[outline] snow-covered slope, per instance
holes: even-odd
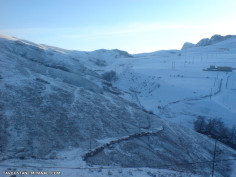
[[[212,45],[187,48],[185,50],[167,51],[162,51],[146,54],[139,54],[132,58],[126,66],[121,69],[117,69],[120,78],[114,85],[130,94],[125,95],[128,99],[132,100],[144,108],[153,112],[163,118],[167,118],[172,121],[188,127],[192,127],[192,123],[196,118],[198,116],[204,116],[207,118],[221,118],[226,124],[228,126],[236,125],[235,112],[236,96],[235,92],[236,86],[236,71],[228,72],[214,71],[202,71],[211,65],[220,66],[228,66],[236,69],[236,38],[232,38]],[[125,61],[120,61],[115,65],[117,66]]]
[[[26,164],[31,164],[30,170],[45,169],[46,165],[58,168],[68,166],[75,169],[78,167],[89,168],[88,164],[93,165],[128,167],[151,167],[185,171],[187,175],[194,173],[205,176],[209,174],[214,146],[214,141],[189,129],[162,119],[143,109],[151,110],[163,117],[173,114],[172,107],[168,103],[180,99],[192,98],[193,94],[196,98],[209,93],[209,88],[215,78],[213,73],[200,73],[201,69],[209,64],[200,64],[194,69],[194,63],[200,63],[199,58],[194,59],[193,64],[185,62],[186,66],[182,66],[183,61],[190,61],[184,57],[195,53],[195,50],[188,51],[188,55],[178,51],[164,51],[149,56],[141,55],[133,56],[125,52],[117,50],[100,50],[92,52],[85,52],[71,51],[49,46],[36,44],[26,41],[0,35],[0,42],[0,117],[0,145],[2,170],[7,170],[8,166],[15,166],[16,170],[20,170],[24,167],[28,168]],[[235,158],[235,151],[218,142],[217,148],[221,153],[217,155],[217,160]],[[216,174],[223,176],[231,174],[232,161],[225,161],[216,170]],[[119,79],[114,83],[109,83],[103,79],[102,74],[115,69]],[[221,79],[225,79],[225,74],[219,74],[213,91],[217,90]],[[227,106],[216,103],[221,101],[221,96],[213,102],[222,108]],[[177,173],[172,171],[159,171],[160,174]],[[145,171],[146,176],[158,172],[151,169],[148,175]],[[231,55],[225,54],[231,62]],[[68,176],[66,169],[63,176]],[[204,87],[195,88],[198,84]],[[214,49],[208,48],[207,53]],[[172,69],[168,69],[172,62]],[[228,78],[228,85],[232,82]],[[183,83],[190,84],[184,87]],[[229,46],[229,51],[234,49]],[[79,175],[75,171],[74,176]],[[136,174],[135,170],[130,172]],[[160,104],[161,109],[157,108]],[[198,81],[197,85],[194,81]]]

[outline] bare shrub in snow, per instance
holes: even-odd
[[[112,173],[109,169],[108,174],[110,177],[112,174]]]
[[[103,79],[109,81],[109,82],[116,81],[117,80],[117,76],[115,71],[111,70],[113,71],[106,72],[102,75]]]

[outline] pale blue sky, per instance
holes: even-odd
[[[194,43],[198,42],[201,38],[210,37],[215,34],[236,34],[236,0],[0,0],[0,33],[17,37],[32,41],[38,43],[42,43],[69,49],[84,50],[88,51],[102,48],[111,49],[117,48],[123,50],[133,53],[149,52],[164,49],[180,49],[184,42],[188,41]]]

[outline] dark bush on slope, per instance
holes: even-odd
[[[194,127],[196,131],[203,134],[208,135],[222,142],[235,149],[236,149],[236,129],[234,125],[232,128],[229,128],[225,126],[223,121],[219,119],[215,118],[211,119],[210,118],[207,122],[204,116],[199,116],[194,123]]]
[[[116,72],[112,70],[113,71],[106,72],[102,75],[103,79],[109,81],[109,82],[117,80]]]

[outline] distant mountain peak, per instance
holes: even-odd
[[[196,46],[194,44],[189,42],[185,42],[182,48],[180,49],[183,50],[187,48],[191,48]]]
[[[229,35],[223,36],[216,34],[214,35],[209,39],[210,38],[205,38],[199,41],[196,45],[197,46],[205,46],[214,44],[228,39],[235,38],[236,38],[236,35]]]
[[[236,35],[230,35],[222,36],[218,34],[213,35],[211,38],[205,38],[201,39],[198,43],[194,45],[194,44],[188,42],[184,43],[184,44],[181,50],[183,50],[189,48],[202,46],[206,46],[216,44],[216,43],[224,41],[229,39],[236,38]]]

